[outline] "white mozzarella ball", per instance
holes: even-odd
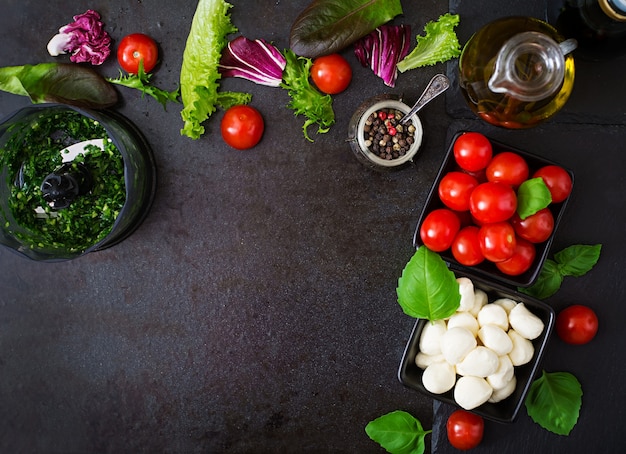
[[[484,290],[475,288],[474,291],[474,304],[473,308],[469,312],[476,318],[478,314],[482,307],[488,303],[488,296]]]
[[[437,355],[441,353],[440,342],[441,337],[446,331],[446,323],[442,320],[437,320],[432,322],[428,322],[425,324],[420,337],[419,348],[422,353],[429,355]]]
[[[509,320],[511,327],[519,334],[527,339],[532,340],[540,336],[544,329],[544,324],[540,318],[527,309],[523,303],[519,303],[510,311]]]
[[[469,376],[462,376],[457,381],[454,391],[454,398],[458,405],[467,410],[473,409],[487,402],[493,392],[493,390],[484,378]]]
[[[498,389],[494,389],[492,394],[488,400],[489,402],[494,403],[500,402],[508,397],[515,391],[517,382],[515,375],[503,388]]]
[[[487,382],[491,385],[494,390],[498,390],[503,388],[507,386],[511,380],[515,377],[514,372],[514,367],[509,357],[507,355],[499,357],[499,365],[497,370],[492,374],[486,377]]]
[[[499,356],[506,355],[512,350],[513,346],[512,341],[504,330],[500,327],[493,325],[483,325],[478,332],[478,337],[481,341],[483,345],[494,351]]]
[[[448,363],[455,366],[458,363],[472,350],[478,345],[475,336],[468,329],[460,327],[449,329],[441,336],[441,352]]]
[[[493,304],[487,304],[480,310],[477,316],[478,323],[480,327],[487,325],[494,325],[499,327],[506,331],[508,330],[509,326],[508,316],[506,312],[502,306]]]
[[[515,301],[509,298],[501,298],[494,300],[492,304],[496,304],[502,306],[508,314],[510,313],[511,309],[515,307],[518,303]]]
[[[447,324],[447,328],[449,329],[457,327],[462,327],[468,329],[475,337],[478,333],[479,328],[478,323],[476,319],[471,313],[467,312],[457,312],[449,318]]]
[[[496,372],[499,366],[499,358],[493,350],[483,346],[478,346],[467,354],[463,360],[456,365],[456,370],[459,375],[481,377],[486,377]]]
[[[453,366],[444,361],[440,361],[429,365],[424,371],[422,377],[422,381],[425,389],[434,394],[441,394],[447,392],[455,385],[456,379],[455,370]]]
[[[436,362],[441,362],[446,360],[441,354],[433,355],[424,354],[423,352],[418,352],[415,359],[415,363],[419,368],[424,369],[430,365]]]
[[[508,335],[511,339],[513,346],[513,348],[508,355],[511,361],[514,366],[520,366],[529,362],[532,358],[534,354],[534,347],[531,341],[518,334],[514,329],[508,330]]]
[[[460,277],[456,279],[459,285],[459,292],[461,296],[460,305],[457,311],[468,311],[472,309],[475,303],[474,298],[474,286],[472,282],[469,278],[464,277]]]

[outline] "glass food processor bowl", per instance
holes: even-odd
[[[32,105],[16,111],[0,123],[0,243],[18,253],[36,261],[57,261],[73,259],[89,252],[105,249],[118,243],[129,236],[142,222],[150,209],[156,188],[156,165],[151,149],[143,136],[135,126],[119,114],[109,111],[93,111],[60,104]]]

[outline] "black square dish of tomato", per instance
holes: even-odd
[[[498,281],[516,287],[528,287],[534,283],[547,257],[557,229],[564,212],[570,196],[569,194],[564,200],[551,202],[546,208],[553,217],[553,226],[551,232],[546,240],[538,242],[533,241],[534,257],[529,267],[522,272],[514,274],[502,272],[498,266],[505,268],[502,264],[496,265],[497,258],[490,260],[485,259],[478,264],[470,266],[461,263],[455,258],[451,248],[437,251],[452,269],[458,270],[475,276]],[[443,178],[451,172],[466,172],[459,166],[454,153],[454,145],[460,137],[467,133],[474,134],[483,134],[465,131],[459,131],[453,138],[420,215],[415,232],[413,241],[416,248],[425,244],[419,233],[424,221],[431,212],[440,209],[450,209],[441,199],[439,193],[439,186]],[[502,154],[513,153],[522,157],[528,166],[528,179],[532,179],[536,171],[551,166],[557,166],[564,170],[570,178],[570,194],[574,179],[574,175],[571,171],[552,161],[502,143],[485,136],[491,145],[492,153],[491,160]],[[472,216],[469,211],[461,211],[451,210],[459,215],[462,227],[471,225],[479,228],[488,223],[482,223]],[[480,172],[467,172],[473,174],[481,183],[486,182],[484,174],[479,177]],[[511,219],[506,219],[505,223],[511,223]],[[515,238],[519,239],[516,228]]]

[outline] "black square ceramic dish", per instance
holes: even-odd
[[[477,266],[467,267],[456,261],[450,250],[445,251],[440,253],[441,257],[449,264],[451,269],[462,273],[469,272],[485,279],[504,283],[514,287],[528,287],[535,281],[548,254],[561,219],[571,194],[565,201],[558,203],[551,203],[549,207],[554,217],[554,229],[549,239],[543,243],[535,244],[536,250],[536,256],[532,267],[521,275],[513,276],[507,275],[498,270],[494,264],[486,260]],[[426,216],[435,209],[445,207],[438,194],[438,186],[445,174],[453,170],[459,170],[454,158],[453,146],[457,137],[465,132],[461,131],[454,136],[448,149],[441,167],[427,198],[418,221],[414,236],[414,247],[420,247],[422,243],[419,233],[420,228]],[[540,168],[547,165],[561,165],[549,160],[502,143],[489,138],[492,145],[494,155],[506,151],[511,151],[523,156],[529,167],[530,175]],[[566,169],[574,182],[574,176],[572,172]]]
[[[544,323],[544,329],[540,336],[532,341],[534,349],[534,354],[531,360],[524,365],[515,367],[515,374],[517,381],[515,390],[509,397],[497,403],[486,403],[475,408],[471,411],[485,418],[502,423],[509,423],[515,420],[537,371],[547,343],[553,329],[555,317],[555,312],[550,306],[534,298],[492,282],[488,283],[476,277],[467,276],[472,280],[476,288],[480,288],[486,292],[490,303],[499,298],[509,298],[517,302],[522,303]],[[440,401],[453,405],[458,406],[453,397],[453,389],[443,394],[435,394],[427,391],[422,382],[423,370],[417,366],[415,360],[419,350],[419,343],[421,334],[424,327],[430,321],[423,319],[418,319],[414,327],[404,352],[398,372],[398,378],[402,384]]]

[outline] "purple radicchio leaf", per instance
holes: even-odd
[[[242,36],[240,36],[229,42],[223,52],[218,68],[219,72],[225,77],[237,77],[249,80],[258,84],[275,87],[279,86],[282,80],[283,71],[286,65],[286,60],[282,54],[272,45],[261,39],[251,40]]]
[[[75,63],[89,62],[93,65],[100,65],[107,59],[110,54],[110,47],[111,39],[108,33],[104,29],[103,24],[100,20],[100,16],[96,11],[88,10],[85,13],[74,16],[74,22],[61,27],[58,34],[51,39],[47,46],[48,52],[53,56],[66,53],[71,53],[70,60]]]
[[[403,59],[408,53],[410,48],[410,38],[411,30],[409,25],[382,25],[364,37],[355,42],[354,51],[357,60],[365,67],[369,66],[378,77],[382,78],[385,84],[390,87],[394,87],[398,72],[397,69],[397,63]]]

